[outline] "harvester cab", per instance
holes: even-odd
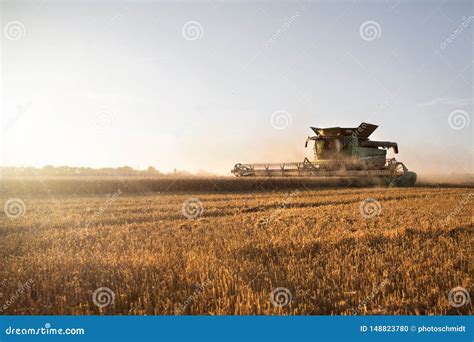
[[[396,142],[378,141],[370,141],[369,136],[377,129],[377,125],[363,123],[355,128],[343,128],[339,127],[325,128],[320,128],[310,127],[317,134],[308,138],[305,145],[306,148],[309,141],[315,141],[314,146],[314,161],[327,166],[328,168],[361,169],[374,169],[383,168],[386,162],[387,149],[393,148],[395,153],[398,153],[398,146]]]

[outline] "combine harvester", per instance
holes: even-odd
[[[397,186],[397,187],[414,186],[417,176],[415,172],[408,171],[404,164],[395,160],[386,158],[388,148],[393,148],[394,152],[398,154],[398,146],[396,142],[372,141],[368,137],[377,129],[377,125],[362,123],[358,128],[343,128],[339,127],[325,128],[310,127],[317,135],[307,138],[305,148],[309,141],[314,141],[314,162],[305,158],[303,162],[246,164],[238,163],[231,172],[238,177],[317,177],[346,179],[382,185]]]

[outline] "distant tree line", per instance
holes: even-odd
[[[173,172],[163,173],[152,166],[150,166],[145,170],[138,170],[128,166],[113,168],[95,168],[83,167],[53,166],[49,165],[41,168],[31,167],[0,167],[0,175],[3,177],[14,177],[55,176],[59,177],[68,176],[130,176],[153,177],[179,177],[194,176],[192,173],[185,171],[174,169]],[[197,176],[211,175],[210,173],[203,171],[198,171]]]

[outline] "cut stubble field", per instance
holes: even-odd
[[[118,187],[108,195],[95,193],[70,195],[65,193],[1,195],[2,205],[13,197],[19,197],[24,204],[23,213],[6,215],[6,206],[0,218],[0,314],[107,314],[154,315],[194,314],[205,315],[235,315],[430,314],[471,314],[471,305],[453,306],[447,295],[455,287],[469,288],[471,282],[472,188],[381,188],[299,189],[272,191],[143,193],[132,193]]]

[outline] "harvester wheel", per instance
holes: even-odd
[[[417,179],[417,175],[415,172],[407,171],[401,176],[397,178],[392,180],[389,185],[391,187],[410,187],[415,185]]]

